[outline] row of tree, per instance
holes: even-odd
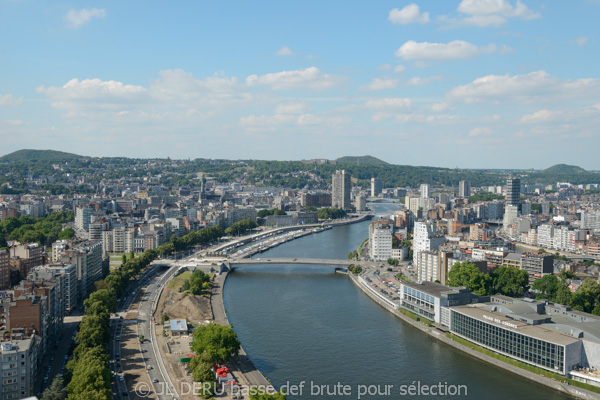
[[[263,218],[270,215],[276,215],[274,216],[281,215],[286,215],[286,212],[275,208],[273,209],[263,209],[257,212],[257,217],[262,218]]]
[[[225,235],[239,235],[244,233],[249,230],[255,229],[259,225],[255,222],[249,218],[248,219],[234,223],[229,227],[225,229]]]
[[[68,399],[108,399],[112,397],[111,383],[112,379],[108,366],[108,346],[110,339],[110,313],[116,311],[117,305],[117,299],[123,295],[132,278],[142,272],[150,263],[161,255],[166,256],[171,254],[178,250],[184,250],[198,244],[205,244],[215,240],[222,236],[222,229],[218,227],[209,227],[189,234],[174,241],[162,245],[156,250],[148,250],[138,257],[131,258],[118,268],[113,270],[105,279],[95,283],[96,289],[84,302],[85,315],[80,324],[75,340],[77,344],[73,353],[73,358],[67,365],[65,379],[67,386]],[[198,273],[193,278],[194,285],[201,284],[205,281],[206,277]]]
[[[189,291],[193,295],[201,295],[203,291],[210,289],[210,283],[211,276],[207,274],[200,270],[194,271],[189,279],[184,281],[182,288],[185,291]]]
[[[54,211],[43,217],[37,219],[27,215],[19,217],[8,217],[0,222],[0,247],[7,247],[7,239],[21,242],[22,243],[32,243],[36,242],[46,247],[50,247],[57,239],[68,239],[74,237],[76,232],[71,228],[62,229],[62,224],[74,221],[74,214],[70,211]]]
[[[455,287],[460,286],[464,286],[470,289],[474,293],[480,296],[500,294],[512,297],[519,297],[529,289],[529,277],[527,271],[510,266],[502,266],[495,269],[489,273],[483,273],[475,264],[466,262],[455,263],[448,274],[447,285]]]
[[[322,208],[318,210],[318,219],[324,220],[329,219],[337,219],[342,218],[346,216],[346,211],[336,206],[335,207],[329,208],[328,207]]]

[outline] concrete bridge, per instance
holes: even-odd
[[[346,268],[352,265],[371,266],[379,264],[377,262],[369,261],[357,261],[337,259],[290,258],[240,258],[236,259],[231,259],[226,261],[225,264],[229,269],[233,269],[247,265],[266,264],[293,264],[316,265],[320,265],[338,268],[342,267]]]

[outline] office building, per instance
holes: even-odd
[[[372,177],[371,180],[371,197],[376,197],[381,193],[383,188],[381,179],[379,178]]]
[[[332,207],[338,207],[345,210],[349,210],[351,207],[351,176],[344,170],[337,170],[332,176]]]
[[[470,182],[468,181],[464,181],[464,180],[459,182],[459,197],[464,198],[466,198],[470,196]]]
[[[520,178],[508,178],[507,181],[506,197],[506,201],[507,205],[514,205],[518,207],[520,204]]]
[[[384,261],[392,257],[392,223],[380,223],[378,220],[372,223],[370,239],[371,258],[376,261]]]

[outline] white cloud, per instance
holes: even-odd
[[[468,136],[474,137],[481,136],[488,136],[492,134],[493,132],[491,128],[487,127],[475,127],[477,128],[473,128],[469,133]]]
[[[441,103],[434,103],[430,106],[432,111],[437,112],[445,111],[449,109],[451,109],[451,107],[448,103],[444,102],[439,102]]]
[[[278,115],[251,115],[240,118],[240,124],[252,131],[272,131],[286,127],[319,126],[319,125],[332,126],[336,126],[350,122],[352,118],[345,116],[329,116],[306,113],[299,115],[286,114]]]
[[[279,115],[288,114],[302,114],[307,112],[308,108],[307,104],[303,102],[288,102],[277,105],[275,112],[275,114]]]
[[[552,111],[545,109],[541,110],[535,112],[531,114],[524,115],[520,120],[521,123],[532,123],[547,122],[552,121],[564,114],[559,111]]]
[[[575,39],[575,43],[580,46],[583,46],[587,44],[588,38],[586,37],[579,37]]]
[[[383,64],[378,67],[378,69],[383,70],[390,70],[392,68],[390,64]]]
[[[81,10],[70,9],[64,17],[69,27],[75,29],[88,22],[94,17],[100,18],[104,18],[107,14],[105,9],[98,9],[96,8],[86,9],[79,9]]]
[[[336,87],[342,85],[346,79],[342,76],[324,73],[315,67],[308,67],[310,68],[266,74],[261,76],[255,75],[251,75],[246,78],[246,84],[249,86],[264,85],[269,86],[273,89],[277,90],[296,89],[322,90]]]
[[[400,73],[404,72],[406,68],[402,65],[398,64],[400,65],[398,65],[394,68],[394,72],[399,73]]]
[[[572,80],[561,80],[548,74],[544,71],[536,71],[528,74],[511,76],[507,75],[490,75],[479,78],[468,84],[453,88],[447,95],[448,100],[458,100],[466,103],[489,102],[497,103],[502,102],[512,103],[516,102],[527,103],[542,101],[546,102],[555,100],[574,99],[581,99],[595,97],[600,89],[600,79],[595,78]]]
[[[457,40],[447,43],[432,43],[426,42],[418,43],[411,40],[403,44],[395,53],[396,56],[408,60],[439,60],[462,59],[467,59],[472,58],[481,53],[489,53],[498,51],[497,45],[491,44],[487,46],[480,47],[462,40]]]
[[[408,5],[401,9],[396,8],[391,10],[388,17],[388,20],[395,24],[399,24],[422,23],[420,24],[426,23],[430,21],[428,12],[421,13],[418,5],[413,3]]]
[[[380,78],[374,78],[369,84],[365,85],[359,87],[359,90],[374,91],[382,90],[393,89],[398,85],[399,81],[398,79]]]
[[[444,15],[438,18],[446,24],[445,28],[452,28],[464,26],[487,27],[498,27],[507,23],[509,18],[520,18],[526,20],[532,20],[542,17],[539,13],[530,9],[519,0],[518,0],[514,6],[507,0],[462,0],[457,10],[466,16],[458,18],[452,18]]]
[[[3,94],[5,95],[0,94],[0,107],[7,106],[17,106],[21,104],[22,102],[22,98],[15,98],[10,94]]]
[[[414,77],[408,80],[405,84],[408,86],[418,86],[425,85],[430,83],[439,81],[443,79],[441,75],[436,75],[438,76],[424,77]]]
[[[276,53],[278,55],[287,56],[294,55],[294,54],[290,48],[286,46],[282,46]]]
[[[407,98],[380,98],[378,99],[372,99],[365,102],[365,107],[369,109],[389,109],[404,108],[411,107],[412,103],[411,99]]]
[[[540,18],[540,14],[531,10],[519,0],[517,0],[516,5],[513,7],[509,1],[505,0],[462,0],[458,7],[458,11],[465,14],[474,15],[498,15],[509,18],[517,17],[528,20]]]

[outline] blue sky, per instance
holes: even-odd
[[[369,154],[395,164],[472,168],[545,168],[561,162],[599,170],[597,152],[600,147],[600,79],[598,71],[600,1],[464,0],[405,2],[302,1],[224,2],[181,1],[176,5],[149,1],[47,2],[0,0],[0,154],[24,148],[53,149],[95,156],[298,160]]]

